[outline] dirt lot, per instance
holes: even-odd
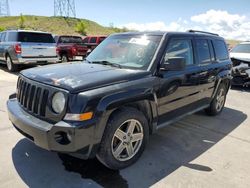
[[[0,173],[0,187],[37,187],[117,187],[196,187],[241,187],[250,188],[250,118],[248,117],[250,114],[250,91],[246,91],[239,89],[231,90],[227,99],[226,108],[220,116],[214,117],[208,117],[202,112],[189,116],[182,120],[170,126],[163,129],[151,137],[147,148],[140,160],[134,165],[124,170],[118,171],[112,171],[106,168],[95,159],[86,161],[80,160],[64,155],[60,155],[46,151],[37,147],[22,136],[14,129],[8,119],[6,107],[6,102],[9,95],[15,91],[15,86],[18,75],[7,73],[5,67],[0,64]]]

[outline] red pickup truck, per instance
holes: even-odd
[[[88,45],[88,47],[91,51],[100,44],[103,40],[107,38],[107,36],[102,35],[100,36],[88,36],[84,38],[83,37],[83,42],[87,47]]]
[[[80,36],[55,36],[54,38],[56,42],[57,46],[57,53],[61,61],[64,62],[72,61],[77,60],[83,60],[85,56],[86,57],[88,49],[88,47],[82,43],[84,42]]]

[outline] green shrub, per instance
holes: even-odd
[[[86,26],[84,22],[82,21],[80,21],[80,23],[79,21],[75,27],[75,31],[82,35],[86,35],[87,34],[86,30]]]
[[[5,31],[7,29],[4,27],[0,26],[0,32]]]
[[[20,13],[19,23],[19,27],[20,29],[24,29],[25,27],[25,20],[26,20],[24,16],[21,14]]]

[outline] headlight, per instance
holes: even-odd
[[[63,112],[65,106],[66,100],[64,94],[62,92],[58,92],[56,93],[55,93],[52,99],[52,107],[53,111],[59,114]]]

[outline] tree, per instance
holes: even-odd
[[[75,28],[75,31],[82,35],[86,35],[87,34],[86,30],[86,26],[84,22],[82,21],[81,21],[78,23],[77,24]]]
[[[25,27],[25,18],[21,13],[19,20],[19,27],[20,29],[24,29]]]
[[[1,26],[0,27],[0,32],[4,31],[5,29],[6,31],[6,28]]]

